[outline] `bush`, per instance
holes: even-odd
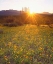
[[[0,30],[0,34],[3,34],[3,30],[1,28]]]
[[[3,26],[14,27],[18,26],[17,25],[16,23],[4,23]]]
[[[50,24],[49,27],[52,28],[53,28],[53,24]]]

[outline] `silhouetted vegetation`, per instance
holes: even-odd
[[[18,26],[26,24],[33,24],[38,26],[41,25],[49,25],[50,28],[52,23],[53,25],[53,15],[51,13],[50,15],[44,14],[36,14],[30,15],[26,13],[21,14],[16,16],[12,15],[14,16],[0,16],[0,23],[5,26],[11,26],[9,27],[14,26]]]
[[[0,30],[0,34],[3,34],[3,30],[1,28]]]

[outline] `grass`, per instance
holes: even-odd
[[[42,26],[38,27],[34,25],[23,25],[25,26],[11,27],[0,27],[1,30],[3,30],[3,34],[0,34],[0,64],[53,64],[53,28],[49,28],[48,26],[46,27],[40,27]]]

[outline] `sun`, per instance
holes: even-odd
[[[30,14],[33,14],[34,13],[31,9],[30,12]]]
[[[35,12],[34,8],[33,7],[29,7],[29,10],[30,14],[34,14]]]
[[[33,9],[31,9],[30,8],[29,13],[31,16],[35,14],[33,13],[35,13]]]

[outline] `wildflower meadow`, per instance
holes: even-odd
[[[24,25],[16,27],[5,27],[7,26],[3,27],[1,25],[0,30],[4,31],[2,32],[4,33],[0,33],[0,64],[53,64],[53,28],[48,27],[50,26],[44,26],[46,27],[38,26],[29,24],[25,24],[27,25]]]

